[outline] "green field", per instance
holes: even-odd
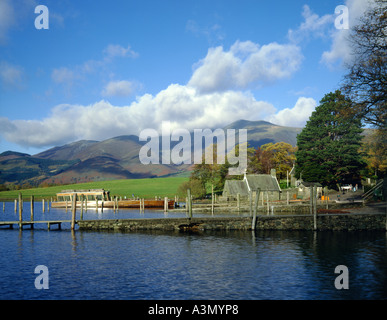
[[[177,190],[180,184],[188,180],[188,177],[170,177],[166,178],[134,179],[115,180],[85,183],[58,186],[42,188],[37,188],[9,191],[4,191],[0,192],[0,200],[12,200],[18,197],[20,191],[25,199],[33,195],[36,199],[53,197],[62,190],[73,189],[102,189],[109,190],[111,195],[120,196],[130,198],[134,195],[143,198],[154,198],[155,196],[172,198],[177,194]]]

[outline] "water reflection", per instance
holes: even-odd
[[[194,234],[155,231],[122,233],[114,232],[72,231],[68,228],[60,231],[35,228],[34,230],[0,230],[0,270],[2,277],[0,284],[0,299],[291,299],[387,299],[387,236],[385,232],[324,232],[302,231],[211,231]],[[34,268],[40,264],[48,266],[50,274],[50,290],[36,290],[34,286]],[[336,265],[346,265],[349,270],[349,290],[337,290],[334,286],[334,281],[337,276],[334,272]],[[66,212],[52,209],[45,216],[55,220]],[[3,212],[2,220],[10,220],[14,212]],[[43,213],[36,210],[37,219],[42,219]]]

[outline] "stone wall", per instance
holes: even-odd
[[[190,220],[186,218],[139,219],[86,220],[81,221],[77,221],[80,230],[106,230],[125,231],[148,230],[179,231],[231,230],[251,230],[252,217],[209,217],[207,218],[193,218]],[[330,230],[336,231],[375,230],[386,230],[386,214],[381,213],[367,214],[353,214],[321,214],[317,216],[317,229],[321,231]],[[313,215],[308,215],[298,215],[270,216],[258,215],[256,223],[256,230],[313,230]]]

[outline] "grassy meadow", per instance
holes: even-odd
[[[111,195],[113,195],[131,198],[133,193],[136,197],[147,198],[153,198],[156,196],[173,198],[177,194],[177,190],[180,184],[190,179],[187,177],[169,177],[165,178],[133,179],[114,180],[74,184],[40,188],[35,188],[0,192],[0,200],[12,200],[17,198],[20,191],[22,194],[23,198],[29,198],[32,194],[36,199],[53,197],[62,190],[75,189],[102,189],[109,190]]]

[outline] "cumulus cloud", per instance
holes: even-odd
[[[300,97],[293,108],[286,108],[279,111],[279,112],[268,117],[267,120],[275,124],[283,126],[300,127],[304,127],[312,113],[315,109],[317,105],[316,101],[312,98]]]
[[[335,29],[331,34],[332,40],[332,44],[330,50],[323,52],[322,56],[321,61],[328,66],[332,66],[338,62],[344,63],[348,63],[352,61],[351,48],[350,43],[348,38],[351,28],[357,24],[359,19],[367,9],[370,5],[374,4],[372,0],[368,1],[364,0],[347,0],[345,4],[348,8],[349,29]]]
[[[121,97],[130,96],[135,90],[136,85],[134,82],[123,80],[119,81],[110,81],[105,87],[102,92],[103,97],[104,96],[117,96]]]
[[[193,87],[203,93],[216,92],[220,92],[228,90],[234,90],[247,89],[251,87],[267,84],[283,78],[287,78],[297,71],[303,58],[299,47],[291,44],[282,45],[274,42],[267,45],[260,46],[250,41],[241,42],[237,41],[232,46],[229,51],[225,51],[223,47],[210,48],[205,58],[200,61],[187,86]]]
[[[130,134],[139,134],[142,129],[149,128],[161,130],[162,121],[170,121],[172,128],[184,128],[190,130],[197,128],[216,128],[224,126],[237,119],[248,119],[253,120],[265,118],[276,110],[269,102],[257,101],[251,94],[231,91],[221,93],[199,94],[196,89],[176,84],[172,84],[166,89],[153,96],[149,94],[145,94],[128,106],[115,106],[103,100],[91,105],[59,105],[53,108],[50,116],[42,120],[17,120],[11,121],[5,117],[0,119],[0,132],[8,141],[25,146],[42,147],[56,145],[80,139],[104,139],[114,136]]]
[[[24,76],[23,68],[19,66],[13,65],[5,61],[0,61],[0,82],[1,82],[3,86],[8,87],[19,88],[23,85],[22,84]]]
[[[327,14],[321,17],[312,11],[308,5],[304,5],[302,15],[304,20],[296,30],[290,29],[288,32],[288,37],[290,41],[294,43],[298,43],[307,39],[311,37],[326,37],[327,26],[331,25],[332,27],[334,20],[333,14]]]
[[[134,58],[138,57],[139,54],[133,50],[132,50],[131,46],[127,46],[126,48],[119,45],[115,45],[111,44],[104,49],[105,58],[112,59],[110,58],[121,57],[125,57]]]
[[[114,58],[136,58],[138,55],[138,53],[132,50],[130,46],[124,47],[120,45],[109,44],[102,52],[104,58],[97,60],[88,60],[81,64],[74,66],[71,68],[65,67],[61,67],[53,69],[51,76],[52,79],[55,83],[65,85],[68,87],[72,86],[76,80],[83,79],[88,75],[92,74],[99,70],[103,70],[103,68],[113,62]]]

